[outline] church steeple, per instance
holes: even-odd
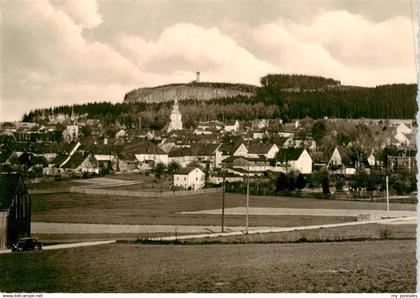
[[[173,108],[170,117],[170,122],[168,128],[168,132],[172,131],[173,130],[182,130],[182,115],[179,109],[178,101],[177,98],[175,98]]]

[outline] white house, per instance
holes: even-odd
[[[196,167],[197,168],[190,168],[180,169],[178,173],[174,174],[174,186],[186,189],[190,189],[195,190],[200,189],[204,186],[205,182],[205,174],[200,168]]]
[[[354,175],[356,172],[355,161],[352,159],[350,150],[348,148],[344,147],[336,147],[333,152],[327,166],[329,169],[335,172],[348,175]]]
[[[313,162],[311,157],[305,148],[289,148],[288,149],[284,149],[278,152],[277,157],[277,161],[276,165],[279,167],[284,168],[284,172],[297,171],[303,174],[312,174],[312,166]]]
[[[225,124],[224,131],[229,132],[237,132],[239,129],[239,121],[237,120],[230,120],[232,121],[227,121]]]

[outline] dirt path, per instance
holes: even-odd
[[[316,209],[294,208],[257,208],[253,207],[249,209],[249,215],[267,215],[271,216],[290,215],[296,216],[300,215],[305,216],[332,216],[355,217],[362,215],[368,215],[374,218],[387,217],[395,217],[416,216],[416,211],[389,210],[389,214],[386,210],[373,210],[351,209]],[[225,215],[246,215],[246,207],[236,207],[234,208],[225,208]],[[207,214],[211,215],[216,214],[221,214],[221,209],[214,209],[210,210],[205,210],[185,212],[179,212],[182,214]]]
[[[387,224],[404,224],[408,223],[410,224],[416,221],[417,217],[405,217],[401,218],[396,218],[373,220],[365,221],[361,221],[342,223],[331,224],[317,225],[306,226],[290,227],[276,227],[270,228],[266,227],[262,229],[249,229],[248,234],[268,233],[279,232],[286,232],[302,230],[310,230],[324,228],[322,229],[328,228],[363,225],[372,223]],[[228,236],[243,235],[245,230],[240,231],[235,231],[224,233],[203,234],[199,235],[189,235],[177,236],[176,238],[172,236],[164,237],[158,237],[150,240],[179,240],[186,239],[207,238],[211,238]]]

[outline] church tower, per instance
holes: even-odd
[[[175,98],[173,109],[172,109],[170,117],[170,122],[168,128],[168,132],[172,131],[173,130],[182,130],[182,115],[179,109],[178,102],[177,98]]]

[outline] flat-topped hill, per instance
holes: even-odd
[[[182,100],[193,99],[206,101],[209,100],[223,98],[251,97],[256,95],[258,87],[253,85],[212,82],[192,82],[194,83],[180,84],[171,84],[154,87],[136,89],[131,91],[124,96],[124,102],[135,102],[154,103],[172,101],[176,98],[181,101]]]

